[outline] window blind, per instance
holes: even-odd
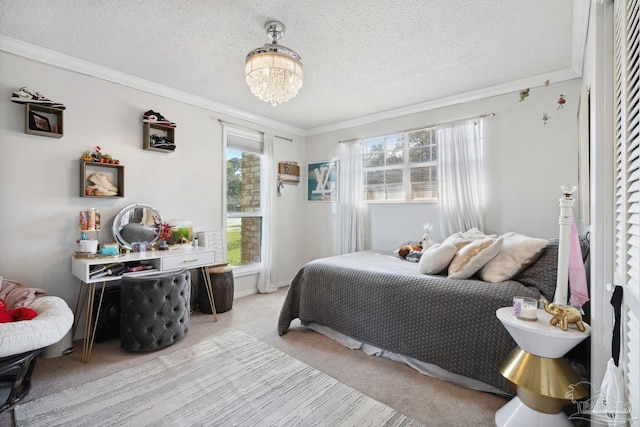
[[[614,5],[614,140],[615,147],[614,164],[615,177],[614,256],[614,282],[624,287],[622,314],[624,328],[621,364],[624,370],[626,389],[626,398],[631,410],[630,419],[633,426],[640,425],[640,23],[640,0],[615,0]]]

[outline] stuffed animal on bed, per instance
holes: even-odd
[[[404,244],[399,247],[395,252],[400,257],[412,262],[419,262],[423,251],[437,243],[437,242],[431,240],[430,235],[433,228],[431,224],[428,223],[424,225],[425,232],[421,241],[416,243],[410,244]]]
[[[407,259],[407,258],[412,252],[416,252],[421,253],[423,248],[421,244],[419,243],[417,244],[410,244],[402,245],[398,248],[397,253],[401,258],[403,258]]]

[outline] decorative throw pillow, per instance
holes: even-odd
[[[424,251],[420,259],[419,268],[420,273],[425,274],[438,274],[445,270],[455,256],[457,251],[456,245],[444,244],[434,244]]]
[[[514,232],[508,232],[503,235],[503,245],[501,250],[497,255],[481,268],[479,273],[482,280],[493,283],[512,279],[514,277],[531,265],[541,256],[548,243],[548,239],[533,238]]]
[[[471,242],[475,240],[490,238],[494,239],[498,237],[497,235],[487,235],[475,227],[464,232],[458,232],[453,234],[446,238],[443,244],[452,244],[456,246],[458,250],[462,249],[466,245]]]
[[[491,238],[497,238],[498,236],[494,234],[490,235],[487,235],[478,229],[479,228],[474,227],[462,233],[461,234],[465,237],[470,238],[476,240],[476,239]]]
[[[442,243],[444,245],[453,245],[459,250],[469,243],[473,241],[473,239],[469,237],[465,237],[460,231],[451,235],[445,239]]]
[[[489,238],[476,240],[466,245],[458,251],[454,258],[449,265],[448,272],[448,278],[453,279],[466,279],[472,276],[483,266],[497,255],[501,250],[503,243],[503,237],[498,237],[497,239]]]

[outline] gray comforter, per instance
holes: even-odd
[[[382,349],[434,364],[448,371],[476,379],[497,387],[507,394],[513,393],[511,387],[498,371],[499,365],[514,348],[515,343],[495,315],[497,308],[511,305],[513,295],[539,297],[540,290],[513,280],[497,283],[489,283],[477,280],[454,280],[442,276],[426,275],[418,273],[418,264],[409,262],[387,253],[365,251],[356,253],[320,259],[309,263],[300,270],[291,285],[281,311],[277,331],[284,335],[294,319],[299,318],[302,323],[317,323]]]

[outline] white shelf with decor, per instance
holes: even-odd
[[[80,160],[79,171],[80,193],[80,197],[109,198],[123,198],[125,194],[124,189],[124,165],[107,163],[91,162]],[[103,184],[113,184],[112,191],[101,191],[93,187],[100,185],[91,181],[90,177],[95,174],[99,174],[109,181],[108,183],[103,182]],[[115,192],[117,194],[110,194]]]
[[[28,103],[25,106],[25,133],[42,136],[56,138],[61,138],[63,135],[63,110],[47,106]]]

